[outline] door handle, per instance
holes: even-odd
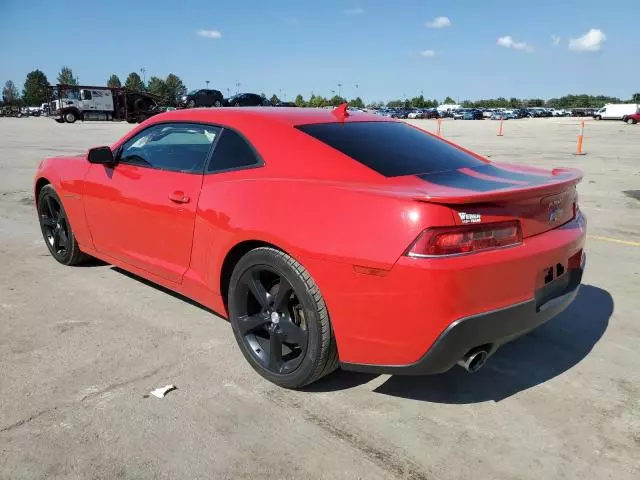
[[[182,203],[182,204],[190,202],[190,198],[181,191],[175,191],[168,195],[169,200],[170,200],[175,203]]]

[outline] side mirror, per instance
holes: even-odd
[[[115,158],[112,151],[110,147],[106,146],[89,149],[87,160],[93,164],[101,164],[109,166],[115,165]]]

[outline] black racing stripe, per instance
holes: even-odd
[[[510,171],[489,164],[472,169],[479,173],[490,176],[506,180],[511,180],[523,182],[527,182],[528,186],[535,186],[551,182],[552,181],[558,179],[557,177],[534,175]]]
[[[519,185],[482,179],[468,175],[456,170],[429,174],[417,175],[421,179],[431,183],[452,188],[464,189],[479,192],[483,192],[509,188],[518,187]]]

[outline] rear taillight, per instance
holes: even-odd
[[[513,246],[522,243],[522,230],[519,221],[509,221],[505,222],[470,225],[451,227],[444,227],[430,228],[423,231],[417,239],[407,251],[406,255],[416,257],[426,257],[452,255],[467,254],[499,248]]]

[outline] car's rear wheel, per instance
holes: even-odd
[[[629,118],[626,120],[627,124],[631,125],[636,123],[636,120],[632,118]]]
[[[222,106],[222,102],[220,100],[216,100],[214,104],[215,107],[220,107]]]
[[[41,190],[38,196],[37,209],[42,233],[46,244],[52,256],[59,262],[65,265],[74,265],[80,263],[88,258],[80,249],[61,201],[54,189],[51,185],[45,185]]]
[[[228,302],[231,323],[236,339],[245,358],[258,373],[271,382],[286,388],[299,388],[315,381],[336,369],[338,365],[337,351],[325,303],[316,284],[304,267],[286,253],[270,247],[262,247],[253,250],[242,257],[234,269],[230,280]]]

